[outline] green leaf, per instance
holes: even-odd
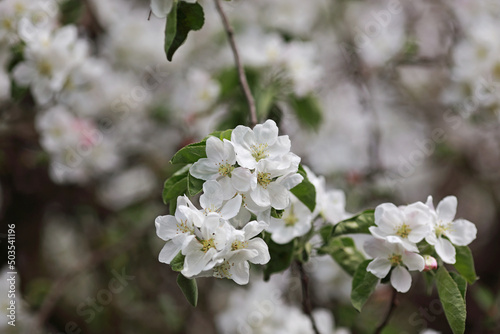
[[[212,132],[209,136],[205,137],[203,141],[205,141],[211,136],[213,136],[218,138],[221,140],[225,139],[227,140],[231,140],[232,129],[227,129],[229,130],[218,131]]]
[[[474,262],[472,254],[468,246],[455,246],[456,250],[456,262],[454,266],[459,273],[466,279],[468,283],[472,284],[478,279],[475,270]]]
[[[351,300],[352,305],[360,312],[363,306],[374,291],[379,280],[376,276],[371,273],[367,271],[367,265],[373,260],[366,260],[359,265],[354,274],[352,283]]]
[[[314,96],[310,95],[304,97],[300,97],[293,95],[289,95],[289,102],[291,106],[298,118],[301,123],[315,130],[317,130],[321,124],[322,120],[322,113],[321,109],[317,100]]]
[[[162,195],[163,201],[166,205],[170,200],[176,200],[178,196],[182,195],[186,192],[187,188],[187,180],[189,168],[191,166],[185,166],[176,172],[169,178],[165,181],[163,190]]]
[[[168,60],[171,61],[173,56],[176,51],[185,41],[189,32],[193,30],[194,31],[201,29],[204,23],[204,15],[203,8],[197,3],[189,3],[182,1],[174,0],[171,12],[168,14],[165,32],[165,50]]]
[[[203,185],[205,181],[194,177],[190,174],[188,174],[188,195],[190,196],[194,196],[201,192],[203,189]]]
[[[195,307],[197,306],[198,296],[198,289],[197,284],[195,279],[189,279],[184,276],[180,273],[177,278],[177,283],[186,298],[191,305]]]
[[[280,272],[286,270],[290,265],[293,259],[294,246],[294,242],[292,241],[289,243],[283,245],[277,244],[271,240],[269,235],[265,236],[265,240],[268,246],[271,259],[266,265],[264,271],[264,280],[268,281],[271,275],[271,274]]]
[[[299,166],[298,173],[304,177],[303,181],[299,184],[290,190],[301,202],[302,202],[308,207],[311,212],[313,212],[315,208],[316,204],[316,190],[313,184],[308,180],[307,175],[301,164]]]
[[[332,236],[336,236],[346,234],[358,234],[356,233],[370,234],[369,227],[371,226],[375,226],[374,219],[374,210],[367,210],[353,217],[340,222],[334,226],[332,232]]]
[[[319,231],[319,233],[324,243],[326,243],[330,237],[332,233],[334,226],[335,225],[326,225],[322,227],[321,227]]]
[[[437,270],[436,279],[438,294],[447,318],[449,324],[454,334],[463,334],[465,330],[466,310],[465,302],[459,288],[444,266],[442,266]]]
[[[170,163],[175,164],[180,164],[178,163],[187,164],[193,163],[202,158],[207,158],[206,151],[206,141],[201,142],[193,143],[186,146],[179,150],[171,159]]]
[[[467,287],[467,282],[465,278],[459,274],[454,272],[449,272],[450,275],[453,279],[457,285],[457,286],[459,289],[463,299],[465,300],[466,293]]]
[[[183,252],[179,252],[170,263],[171,269],[174,271],[179,272],[183,270],[185,257],[182,253]]]
[[[346,237],[336,237],[330,239],[327,244],[320,248],[319,251],[320,254],[329,254],[349,275],[353,276],[361,263],[365,260],[364,256],[356,247],[352,238]]]

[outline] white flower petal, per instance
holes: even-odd
[[[218,171],[218,165],[213,161],[207,158],[201,158],[190,167],[189,173],[196,178],[203,180],[215,180],[219,176]]]
[[[279,130],[276,124],[273,120],[267,120],[265,123],[256,125],[253,130],[255,135],[256,141],[259,143],[267,144],[270,146],[274,144],[278,137]]]
[[[226,163],[225,160],[225,146],[223,141],[213,136],[211,136],[207,139],[206,144],[206,148],[207,158],[215,162],[222,163]]]
[[[467,220],[463,219],[456,219],[452,224],[450,230],[446,234],[452,243],[458,246],[465,246],[471,243],[476,237],[477,233],[477,229],[475,225],[471,222]]]
[[[254,237],[256,236],[264,230],[269,227],[269,226],[270,225],[263,221],[252,221],[250,222],[244,226],[243,231],[245,236],[245,240],[249,240]]]
[[[402,259],[403,263],[407,266],[410,271],[412,271],[416,270],[421,271],[423,270],[425,266],[425,262],[424,258],[420,255],[416,253],[410,252],[403,252],[402,255]]]
[[[277,181],[287,189],[289,190],[292,189],[303,181],[303,176],[297,173],[291,173],[279,178]]]
[[[182,246],[182,243],[177,243],[173,241],[167,241],[166,243],[160,252],[159,257],[159,262],[170,264],[170,263],[174,258],[181,250]]]
[[[256,185],[256,178],[253,177],[251,172],[248,168],[238,167],[233,170],[231,174],[231,182],[233,187],[239,192],[246,192],[250,190],[252,183],[255,183],[254,189]]]
[[[391,264],[389,260],[386,258],[376,258],[368,264],[367,269],[367,271],[372,273],[374,275],[379,278],[384,278],[389,272],[391,268]]]
[[[285,187],[280,184],[276,182],[273,182],[268,185],[267,189],[270,197],[270,202],[271,206],[278,210],[284,209],[289,206],[290,200],[290,193]]]
[[[150,7],[153,13],[153,14],[159,18],[165,18],[171,10],[173,4],[173,0],[151,0],[151,4]]]
[[[169,240],[179,234],[177,225],[178,223],[177,219],[174,216],[168,215],[164,216],[158,216],[155,220],[155,224],[157,236],[163,240]]]
[[[391,285],[399,292],[405,293],[410,289],[412,280],[411,277],[410,273],[404,268],[400,266],[398,266],[392,271],[390,281],[391,281]]]
[[[218,181],[219,183],[222,187],[222,195],[224,199],[225,200],[229,200],[227,199],[233,198],[236,193],[236,189],[233,186],[230,178],[226,176],[221,178]]]
[[[244,261],[245,262],[234,263],[234,265],[231,265],[229,271],[231,275],[231,279],[235,282],[240,285],[243,285],[248,284],[249,280],[249,266],[248,262]]]
[[[33,66],[29,66],[27,62],[23,62],[19,64],[13,69],[13,70],[12,74],[15,80],[19,85],[24,86],[29,86],[30,84],[36,76],[36,70]]]
[[[214,210],[219,208],[222,206],[223,198],[222,186],[218,182],[214,180],[209,180],[203,184],[203,193],[200,197],[200,205],[205,209],[209,209]]]
[[[430,225],[418,225],[412,229],[408,236],[408,240],[411,242],[416,243],[420,242],[423,239],[428,235],[432,233],[432,229]]]
[[[257,250],[258,255],[248,260],[252,263],[257,264],[265,264],[269,262],[270,258],[270,256],[267,244],[260,238],[251,239],[248,243],[247,249],[253,250]]]
[[[220,212],[221,216],[222,217],[227,220],[228,220],[236,216],[240,210],[241,209],[242,199],[241,195],[236,196],[225,203]]]
[[[229,141],[226,139],[224,139],[223,142],[223,150],[224,162],[230,164],[230,165],[234,165],[236,162],[236,156],[233,144]]]
[[[373,258],[378,258],[376,257],[384,258],[388,258],[392,251],[390,248],[388,248],[385,241],[378,239],[370,239],[372,240],[368,240],[364,243],[363,247],[366,253]]]
[[[429,195],[426,201],[426,205],[428,206],[430,210],[435,210],[433,203],[433,197],[430,195]]]
[[[457,198],[454,196],[448,196],[441,200],[438,205],[436,209],[439,219],[443,221],[445,223],[452,222],[455,217],[456,213],[457,203]]]
[[[210,248],[206,253],[201,250],[202,246],[196,239],[192,239],[182,250],[182,254],[186,256],[182,273],[186,277],[191,277],[198,274],[203,270],[204,270],[209,263],[217,252],[214,248]]]
[[[281,157],[290,152],[291,144],[291,142],[287,134],[283,136],[279,136],[274,144],[272,145],[268,148],[268,152],[271,157]]]
[[[375,224],[383,231],[389,234],[394,232],[395,228],[400,225],[404,222],[404,218],[403,214],[400,209],[391,203],[385,203],[376,207],[375,214]]]
[[[456,261],[455,257],[456,255],[456,251],[453,245],[446,239],[439,237],[435,245],[435,249],[437,253],[444,262],[450,264],[454,264]]]
[[[262,207],[266,207],[270,205],[271,205],[271,201],[270,196],[268,189],[265,189],[261,186],[257,186],[250,194],[251,199],[259,206]]]

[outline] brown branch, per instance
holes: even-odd
[[[250,89],[244,70],[243,66],[240,59],[239,54],[234,38],[234,32],[223,10],[219,0],[214,0],[217,10],[221,18],[234,58],[236,66],[238,71],[239,81],[244,94],[248,104],[249,108],[251,127],[253,128],[257,123],[257,116],[256,111],[255,102]]]
[[[392,293],[390,306],[388,311],[383,321],[376,329],[374,333],[375,334],[380,334],[387,324],[396,306],[396,301],[397,291],[394,289],[392,289]]]
[[[320,334],[313,316],[312,311],[311,302],[309,292],[309,279],[304,269],[302,262],[296,261],[297,266],[299,270],[300,274],[302,289],[302,300],[303,312],[308,316],[310,320],[315,334]]]
[[[51,287],[39,309],[35,323],[36,329],[44,330],[42,329],[47,320],[50,316],[58,301],[61,297],[67,286],[75,277],[84,271],[94,267],[107,260],[131,248],[134,244],[133,240],[135,240],[149,230],[150,230],[150,226],[145,226],[128,235],[128,237],[117,243],[96,251],[89,256],[88,259],[82,262],[77,266],[69,271],[58,279]]]

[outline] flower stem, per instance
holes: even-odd
[[[300,274],[302,289],[302,300],[303,312],[308,316],[310,320],[315,334],[320,334],[313,316],[312,311],[311,302],[309,292],[309,279],[304,269],[302,262],[296,261],[297,266],[299,270]]]
[[[392,293],[390,306],[388,311],[383,321],[376,329],[374,333],[375,334],[380,334],[387,324],[396,306],[396,301],[397,291],[394,289],[392,289]]]
[[[226,32],[227,36],[234,58],[238,73],[239,81],[245,97],[247,101],[249,109],[250,117],[250,124],[252,128],[257,124],[257,116],[256,112],[255,101],[252,95],[244,70],[243,66],[240,59],[239,54],[234,38],[234,32],[223,10],[219,0],[214,0],[217,10],[222,20],[223,25]]]

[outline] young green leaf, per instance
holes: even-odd
[[[454,272],[449,272],[450,275],[453,279],[457,285],[457,286],[459,289],[463,299],[465,300],[466,293],[467,287],[467,282],[465,278],[459,274]]]
[[[169,178],[165,181],[163,191],[162,193],[163,201],[166,204],[171,200],[175,199],[176,200],[178,196],[182,195],[186,192],[187,188],[187,179],[189,168],[191,166],[185,166],[176,172]]]
[[[367,210],[353,217],[340,222],[334,226],[332,232],[331,236],[336,236],[346,234],[358,234],[356,233],[370,234],[369,227],[375,225],[374,220],[374,210]]]
[[[344,237],[336,237],[330,239],[324,246],[319,249],[319,254],[329,254],[349,275],[353,276],[361,263],[365,260],[364,256],[356,247],[352,238]]]
[[[294,242],[292,240],[290,243],[282,245],[274,243],[268,235],[265,240],[268,245],[271,259],[266,265],[264,271],[264,280],[268,281],[271,275],[271,274],[281,272],[289,267],[293,259],[294,246]]]
[[[474,262],[472,254],[470,250],[467,246],[455,246],[456,250],[456,262],[454,266],[459,273],[466,279],[468,283],[473,284],[477,280],[477,276],[475,270]]]
[[[450,275],[444,266],[442,266],[437,270],[436,279],[438,294],[447,318],[449,324],[454,334],[463,334],[465,330],[466,310],[465,301],[460,290],[455,281]]]
[[[205,181],[203,180],[198,179],[194,177],[190,174],[188,174],[188,195],[190,196],[194,196],[201,192],[203,189],[203,185]]]
[[[301,123],[306,125],[314,130],[318,129],[322,121],[322,112],[318,102],[316,98],[312,95],[308,95],[304,97],[299,97],[295,95],[289,95],[289,102],[291,106],[298,118]]]
[[[298,173],[304,177],[303,181],[299,184],[290,190],[301,202],[302,202],[308,207],[311,212],[313,212],[315,208],[316,204],[316,190],[313,184],[308,180],[307,175],[301,164],[299,166]]]
[[[198,294],[198,289],[197,284],[195,279],[191,279],[187,278],[181,274],[179,274],[177,278],[177,283],[178,285],[181,289],[184,295],[190,304],[195,307],[197,306]]]
[[[229,130],[217,131],[213,132],[209,134],[210,135],[206,137],[202,140],[205,141],[209,138],[207,137],[213,136],[218,138],[222,140],[224,139],[229,140],[231,140],[232,129],[227,129]]]
[[[200,141],[202,142],[193,143],[186,146],[179,150],[171,159],[170,163],[175,164],[183,163],[184,164],[189,164],[193,163],[197,161],[201,158],[207,158],[206,151],[206,141]]]
[[[183,1],[175,0],[174,1],[171,12],[167,15],[167,22],[165,32],[165,50],[168,60],[171,61],[173,56],[176,51],[185,41],[189,32],[193,30],[194,31],[201,29],[204,23],[204,14],[202,6],[197,3],[188,3]]]
[[[363,306],[374,291],[379,280],[378,278],[366,270],[368,265],[372,260],[366,260],[359,265],[354,274],[352,283],[351,300],[352,305],[360,312]]]
[[[174,271],[179,272],[183,270],[185,257],[182,253],[183,252],[179,252],[170,263],[171,269]]]

